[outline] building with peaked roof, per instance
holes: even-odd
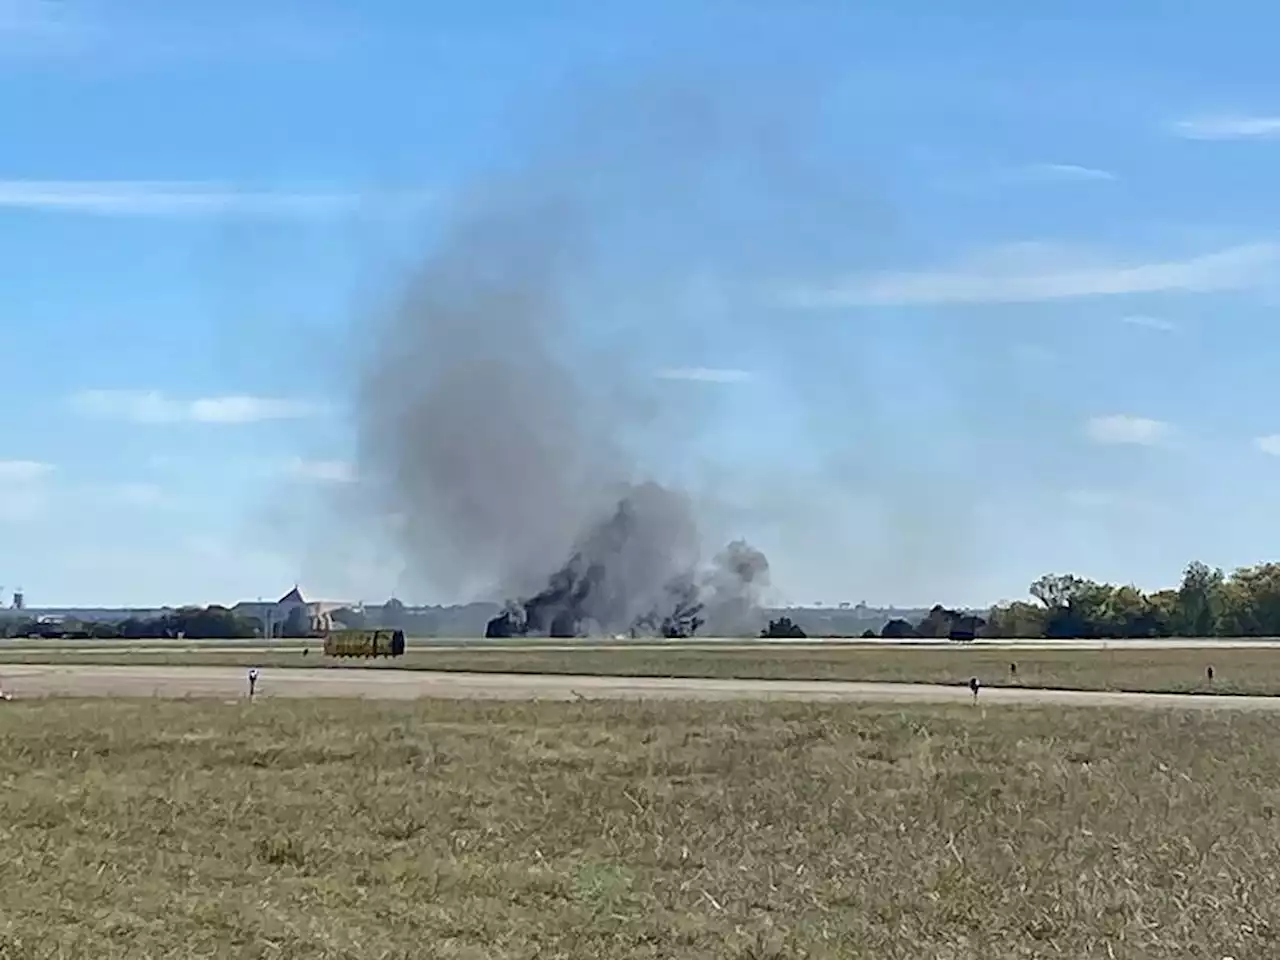
[[[242,601],[231,608],[236,615],[256,622],[263,638],[282,638],[290,626],[299,627],[305,632],[313,634],[323,633],[334,627],[333,612],[347,605],[342,603],[306,600],[300,590],[297,584],[277,601]]]

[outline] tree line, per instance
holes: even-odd
[[[1134,586],[1102,583],[1072,575],[1047,575],[1034,582],[1029,591],[1032,599],[994,607],[989,613],[982,634],[993,637],[1098,638],[1191,637],[1280,637],[1280,563],[1266,563],[1239,568],[1230,574],[1197,561],[1186,566],[1179,586],[1147,593]]]
[[[54,622],[34,619],[14,620],[2,625],[4,637],[19,637],[111,639],[159,639],[163,638],[212,639],[251,639],[260,635],[258,622],[238,615],[226,607],[212,605],[205,607],[183,607],[155,617],[134,617],[115,622],[63,620]]]
[[[862,637],[890,639],[926,638],[968,640],[979,638],[1128,639],[1172,637],[1280,637],[1280,563],[1267,563],[1240,568],[1229,574],[1200,562],[1189,563],[1178,586],[1147,593],[1135,586],[1105,583],[1070,574],[1048,574],[1038,579],[1029,587],[1030,600],[997,605],[982,615],[935,605],[921,620],[891,619],[878,631],[866,629]],[[800,638],[806,634],[788,618],[772,619],[759,635],[772,638]]]

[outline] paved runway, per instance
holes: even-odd
[[[328,668],[324,669],[263,669],[258,683],[261,697],[351,697],[376,699],[457,698],[522,700],[629,699],[842,701],[914,704],[966,702],[972,698],[966,688],[934,685],[813,681],[694,679],[469,673]],[[237,667],[173,667],[0,664],[0,687],[18,699],[49,696],[104,697],[200,697],[233,698],[246,694],[246,671]],[[1258,697],[1099,692],[1005,688],[988,688],[981,693],[981,702],[990,705],[1008,704],[1197,709],[1280,710],[1280,697]]]

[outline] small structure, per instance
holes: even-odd
[[[274,639],[292,636],[318,636],[326,633],[333,628],[333,612],[344,607],[343,603],[306,600],[300,590],[297,584],[276,602],[252,601],[241,601],[231,609],[237,615],[256,622],[263,637]]]

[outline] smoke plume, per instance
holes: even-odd
[[[593,279],[593,256],[601,241],[634,236],[645,228],[621,222],[613,198],[636,199],[628,184],[655,189],[654,178],[635,162],[636,129],[624,125],[626,150],[613,154],[592,141],[596,176],[584,176],[580,162],[532,164],[522,175],[463,194],[403,296],[378,320],[363,370],[357,406],[360,472],[373,486],[380,509],[396,518],[400,543],[413,575],[460,599],[499,596],[512,599],[489,629],[491,634],[692,634],[709,616],[736,627],[749,624],[769,577],[764,555],[739,541],[707,560],[694,500],[640,468],[627,445],[629,430],[649,426],[623,354],[640,342],[600,335],[601,316],[584,315],[579,297]],[[591,362],[604,354],[617,360],[602,369]],[[663,184],[684,178],[664,167]],[[663,138],[639,137],[652,147]],[[674,441],[668,454],[682,456]]]

